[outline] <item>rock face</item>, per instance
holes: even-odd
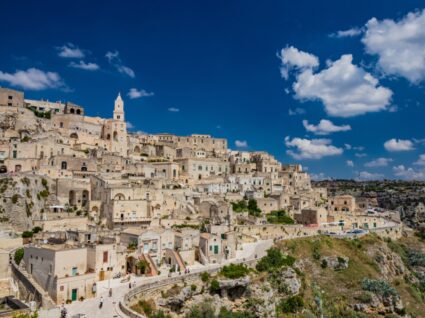
[[[249,296],[250,311],[252,311],[255,317],[262,318],[268,318],[268,317],[272,318],[276,317],[276,308],[275,310],[276,302],[276,291],[271,287],[270,283],[267,282],[263,284],[251,286]]]
[[[237,279],[219,279],[218,281],[220,289],[220,293],[222,297],[228,297],[232,299],[241,298],[246,291],[246,290],[250,282],[250,278],[247,276]]]
[[[299,293],[301,287],[301,283],[296,273],[292,268],[289,267],[281,271],[280,275],[283,283],[286,284],[287,288],[287,292],[291,295],[295,295]]]
[[[368,314],[376,313],[380,314],[397,313],[401,313],[404,307],[401,299],[398,295],[396,296],[388,296],[384,297],[369,292],[370,299],[361,303],[354,304],[353,308],[358,311]]]
[[[335,270],[343,270],[348,268],[349,264],[349,258],[345,256],[330,256],[326,257],[324,257],[320,260],[323,265],[326,264],[326,266]]]
[[[400,256],[394,253],[385,245],[370,247],[367,252],[370,257],[373,258],[378,265],[382,275],[386,280],[390,280],[399,275],[406,273],[406,268]]]
[[[35,175],[34,176],[20,177],[8,177],[0,178],[0,218],[3,222],[7,222],[16,229],[21,231],[31,229],[33,218],[39,218],[41,214],[52,201],[53,196],[50,195],[48,191],[50,182],[46,180],[48,185],[43,186],[43,178]]]

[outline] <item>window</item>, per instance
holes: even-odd
[[[13,96],[8,96],[8,99],[11,100],[13,99]]]
[[[77,274],[77,267],[72,267],[72,276],[76,276]]]
[[[17,157],[17,152],[15,149],[13,152],[13,158],[16,159]]]
[[[103,263],[107,263],[108,261],[108,251],[104,251],[103,254]]]
[[[61,165],[61,169],[64,170],[68,169],[67,168],[67,162],[66,161],[62,161]]]

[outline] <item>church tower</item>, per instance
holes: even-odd
[[[114,112],[113,111],[114,120],[124,121],[124,103],[121,97],[120,93],[119,93],[115,101]]]

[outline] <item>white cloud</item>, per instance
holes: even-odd
[[[400,178],[410,180],[425,180],[425,171],[421,170],[416,170],[412,168],[406,168],[404,165],[394,166],[393,169],[394,175]]]
[[[339,60],[328,62],[328,68],[314,74],[312,69],[306,69],[302,71],[296,76],[296,80],[293,85],[293,89],[295,92],[295,98],[303,101],[310,100],[319,100],[324,104],[325,110],[329,115],[337,117],[351,117],[364,114],[371,112],[378,112],[386,109],[391,100],[392,92],[390,89],[380,86],[378,80],[368,73],[362,68],[357,66],[352,63],[352,55],[342,55]]]
[[[310,175],[311,179],[315,181],[329,180],[331,179],[322,172],[319,173],[311,173]]]
[[[235,146],[239,148],[247,148],[248,146],[248,145],[247,141],[243,140],[244,141],[238,140],[235,141]]]
[[[115,67],[118,71],[119,72],[132,78],[136,77],[135,76],[135,73],[130,67],[123,65],[121,58],[119,56],[119,52],[117,51],[111,52],[113,51],[108,51],[105,55],[106,58],[111,65]]]
[[[361,171],[358,176],[358,179],[361,180],[378,180],[383,178],[384,176],[383,174],[377,173],[371,173],[367,171]]]
[[[416,165],[425,166],[425,154],[421,154],[419,157],[419,158],[414,164]]]
[[[347,160],[346,162],[347,166],[352,167],[354,167],[354,162],[351,160]]]
[[[351,130],[351,126],[350,125],[346,125],[338,126],[332,123],[330,120],[322,119],[319,123],[318,125],[309,124],[307,120],[302,121],[303,125],[307,131],[311,132],[317,135],[326,135],[337,132],[347,131]]]
[[[58,73],[52,72],[47,72],[34,68],[30,68],[26,70],[18,70],[13,74],[0,71],[0,81],[6,82],[13,86],[20,87],[24,89],[31,90],[41,90],[51,88],[60,88],[65,86],[63,81]]]
[[[181,110],[179,108],[171,107],[167,109],[169,110],[167,111],[174,112],[178,112]]]
[[[69,65],[69,67],[81,69],[90,71],[94,71],[99,69],[99,67],[97,64],[88,62],[88,63],[85,62],[81,60],[77,63],[75,62],[71,62]]]
[[[369,168],[378,167],[384,167],[388,165],[389,163],[393,161],[393,159],[389,158],[385,158],[381,157],[366,163],[365,164],[366,167],[371,167]]]
[[[347,150],[351,150],[352,149],[352,145],[348,144],[344,144],[344,146]]]
[[[306,113],[305,109],[298,107],[294,109],[289,109],[288,112],[289,115],[292,116],[304,114]]]
[[[401,76],[416,84],[425,78],[425,10],[418,12],[413,12],[409,13],[402,19],[398,21],[387,19],[380,21],[375,18],[370,19],[365,26],[366,30],[362,42],[366,45],[366,50],[369,54],[378,55],[378,66],[385,74]]]
[[[143,97],[149,97],[154,95],[154,93],[152,92],[147,92],[147,91],[143,89],[139,90],[135,88],[131,88],[128,93],[127,95],[131,98],[129,99],[135,99]]]
[[[287,47],[281,50],[281,54],[277,56],[281,59],[282,66],[281,64],[281,76],[288,80],[289,71],[292,69],[301,70],[308,68],[310,69],[319,66],[319,59],[315,55],[305,52],[299,50],[292,46],[291,47]]]
[[[358,158],[362,158],[367,157],[367,154],[365,153],[355,153],[355,156]]]
[[[330,37],[340,38],[349,37],[354,37],[359,35],[362,34],[363,30],[360,28],[356,27],[345,30],[342,30],[338,31],[335,33],[330,34]]]
[[[306,159],[321,159],[322,157],[339,155],[343,153],[343,149],[331,145],[331,140],[327,139],[304,139],[296,137],[291,140],[288,135],[285,139],[285,144],[287,148],[296,148],[296,151],[288,149],[286,153],[291,156],[295,159],[299,160]]]
[[[127,129],[131,129],[130,130],[135,128],[135,127],[131,122],[127,121],[126,124]]]
[[[63,58],[83,58],[85,55],[83,51],[73,44],[71,43],[66,44],[66,45],[59,47],[55,48],[58,50],[58,55]]]
[[[384,144],[385,149],[388,151],[393,152],[410,151],[414,149],[414,146],[412,141],[408,140],[397,139],[393,138],[394,139],[387,140]]]

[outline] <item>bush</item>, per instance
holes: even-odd
[[[268,223],[277,224],[294,224],[294,220],[287,215],[285,210],[279,210],[275,211],[271,211],[267,216],[267,221]]]
[[[39,192],[39,196],[44,199],[46,199],[49,195],[50,194],[48,190],[44,189],[46,190],[43,190]]]
[[[298,295],[296,295],[280,301],[278,305],[278,311],[282,312],[283,313],[296,313],[304,307],[304,302],[302,297]]]
[[[254,199],[249,199],[248,204],[248,209],[249,215],[251,215],[256,217],[260,216],[261,212],[257,205],[257,201]]]
[[[210,290],[212,293],[216,293],[220,291],[220,286],[219,282],[215,279],[211,281],[210,286]]]
[[[259,271],[272,271],[280,268],[283,266],[291,266],[295,263],[295,258],[289,255],[285,256],[283,254],[279,249],[275,248],[271,248],[267,251],[267,255],[263,258],[257,263],[256,268]]]
[[[11,199],[13,204],[16,204],[18,202],[19,196],[18,194],[14,194]]]
[[[245,265],[241,264],[229,264],[231,265],[224,266],[220,272],[220,274],[227,278],[231,279],[235,279],[240,278],[246,276],[249,272],[249,270]]]
[[[32,231],[34,234],[38,233],[42,231],[42,228],[38,226],[37,226],[33,228]]]
[[[24,248],[20,248],[16,250],[14,256],[14,260],[17,265],[19,265],[22,260],[24,256]]]
[[[139,270],[141,274],[145,274],[149,266],[147,262],[143,260],[141,260],[136,264],[138,265],[136,265]]]
[[[41,181],[42,184],[45,189],[48,189],[48,181],[47,180],[43,178]]]
[[[33,236],[33,232],[31,231],[24,231],[22,234],[22,238],[32,238]]]
[[[192,284],[191,287],[191,291],[194,292],[196,291],[197,287],[195,284]]]
[[[171,316],[170,315],[165,313],[165,312],[161,310],[159,311],[158,311],[150,316],[148,317],[151,318],[171,318]]]
[[[384,297],[393,296],[398,296],[398,294],[395,288],[391,287],[386,281],[380,280],[376,280],[365,278],[362,282],[362,289],[368,291],[372,292],[376,294]]]
[[[248,208],[245,200],[241,200],[237,202],[232,202],[232,205],[233,211],[238,213],[248,211]]]
[[[199,276],[201,276],[201,280],[205,283],[208,282],[208,281],[210,277],[209,273],[208,272],[204,272]]]
[[[144,314],[146,314],[149,318],[153,313],[153,309],[151,304],[144,300],[140,300],[139,299],[138,304],[141,308],[142,309]]]
[[[327,260],[325,259],[323,259],[321,263],[321,267],[324,269],[327,268],[328,264]]]

